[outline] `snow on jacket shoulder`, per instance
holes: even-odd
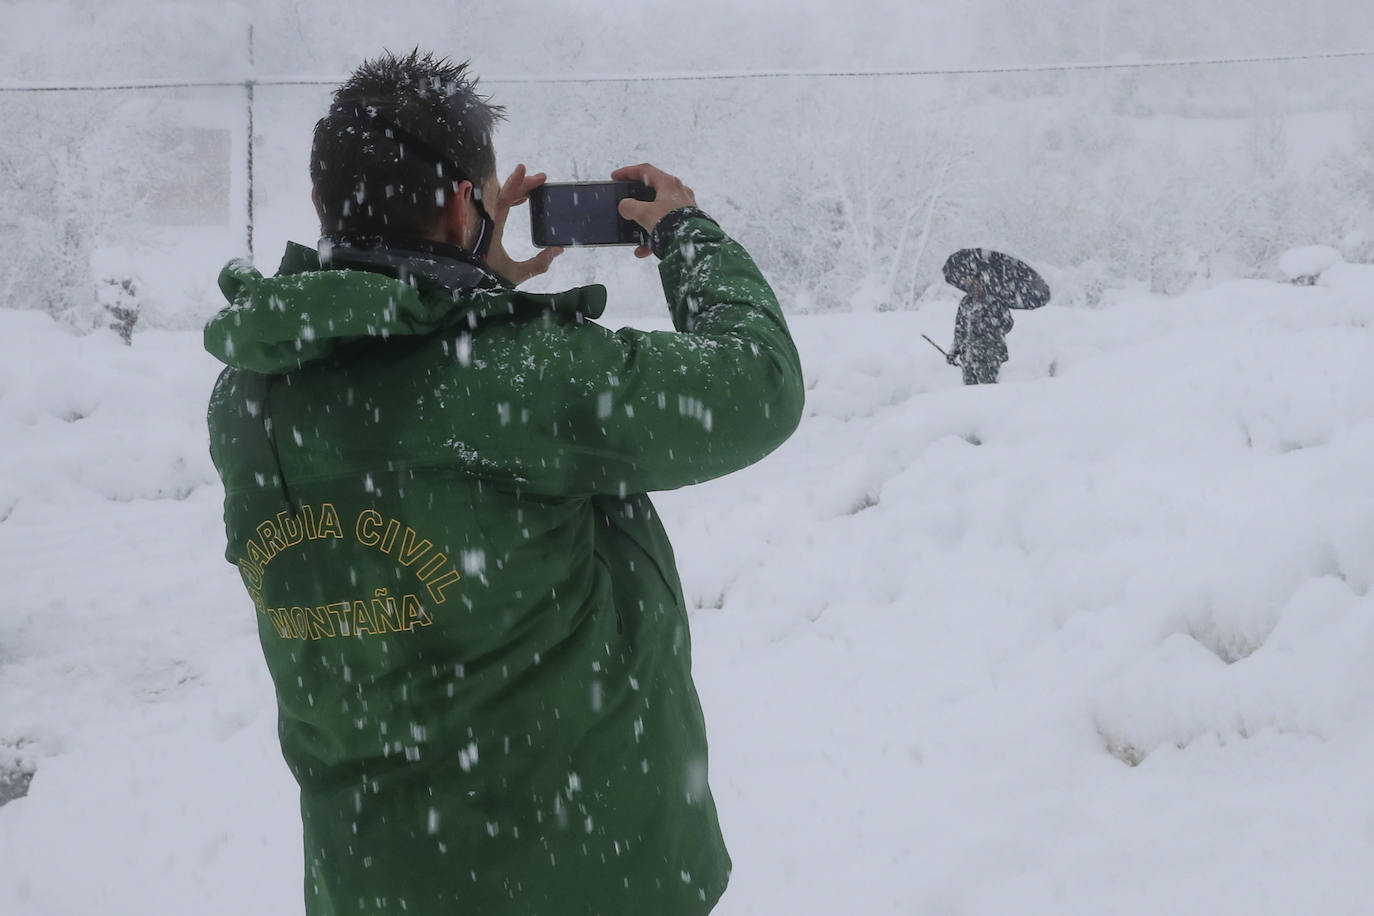
[[[456,291],[420,273],[401,280],[373,269],[323,269],[312,250],[291,246],[275,278],[232,263],[220,277],[229,304],[205,329],[206,348],[227,364],[210,401],[211,452],[225,486],[226,557],[238,566],[255,608],[262,645],[276,687],[283,753],[301,787],[309,913],[404,912],[699,914],[708,911],[725,887],[730,869],[708,784],[705,728],[691,676],[688,625],[673,552],[647,493],[717,477],[757,461],[787,438],[798,423],[804,395],[798,358],[774,295],[746,253],[708,219],[688,219],[676,231],[659,269],[677,332],[610,331],[595,322],[605,306],[604,287],[535,296],[492,282]]]

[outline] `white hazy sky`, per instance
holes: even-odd
[[[8,0],[0,4],[0,79],[98,79],[104,77],[192,77],[237,75],[245,65],[247,24],[256,23],[259,72],[336,74],[383,47],[398,49],[421,43],[458,58],[470,57],[484,73],[610,72],[769,67],[970,65],[1146,56],[1279,53],[1374,47],[1374,5],[1364,0],[1095,0],[938,0],[914,4],[906,0],[750,0],[746,4],[725,0],[606,0],[594,4],[552,0],[503,0],[493,3],[331,0],[217,2],[148,0]]]

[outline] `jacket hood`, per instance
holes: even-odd
[[[205,349],[229,367],[277,375],[332,356],[344,346],[369,339],[424,335],[457,325],[475,327],[481,322],[546,311],[597,319],[605,309],[605,287],[593,285],[554,294],[532,294],[509,288],[494,280],[477,285],[455,288],[453,277],[435,266],[443,259],[423,256],[409,263],[395,256],[380,257],[370,252],[350,259],[348,250],[335,249],[328,266],[322,266],[316,250],[290,242],[276,276],[266,277],[245,260],[231,260],[219,274],[219,286],[229,304],[207,323],[204,332]]]

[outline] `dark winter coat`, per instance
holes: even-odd
[[[219,281],[230,303],[205,329],[206,347],[226,364],[208,408],[212,455],[224,483],[228,561],[237,565],[255,607],[262,646],[276,689],[283,754],[300,785],[309,914],[701,914],[713,907],[731,869],[708,785],[705,728],[691,674],[688,622],[672,548],[647,493],[715,478],[757,461],[785,440],[798,423],[804,395],[798,356],[773,293],[744,250],[707,219],[691,218],[676,228],[659,271],[677,332],[611,331],[598,324],[607,291],[598,285],[544,296],[512,290],[461,261],[417,255],[395,280],[397,259],[342,252],[323,270],[313,250],[292,245],[274,278],[231,263]]]
[[[963,366],[996,367],[1007,361],[1009,356],[1004,336],[1013,328],[1014,321],[1009,308],[1000,300],[986,296],[965,295],[961,301],[956,315],[954,336],[951,351]]]

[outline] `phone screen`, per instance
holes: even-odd
[[[607,181],[545,184],[531,192],[529,196],[532,243],[540,247],[560,246],[627,245],[647,244],[645,234],[637,224],[619,217],[618,202],[627,197],[643,200],[653,200],[653,190],[638,182]]]

